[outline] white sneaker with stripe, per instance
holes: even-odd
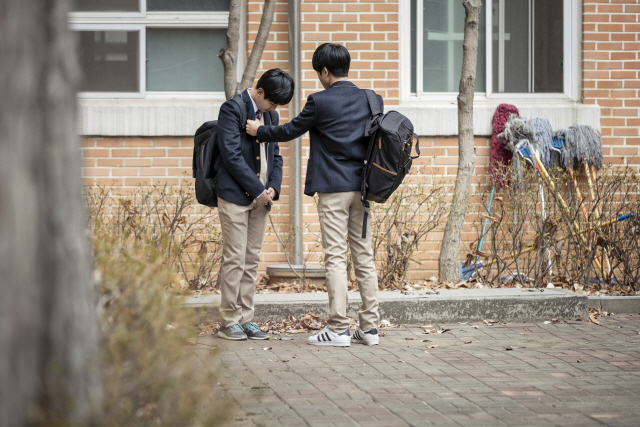
[[[351,340],[355,343],[367,345],[371,346],[372,345],[379,345],[379,338],[377,329],[374,326],[367,331],[363,331],[358,327],[354,332]]]
[[[319,331],[318,335],[313,335],[309,337],[308,342],[309,344],[314,345],[332,346],[341,347],[346,347],[350,346],[351,337],[348,327],[343,333],[338,333],[331,331],[327,326]]]

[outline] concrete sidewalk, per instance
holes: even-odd
[[[394,324],[404,324],[428,322],[452,322],[481,321],[485,319],[494,319],[506,322],[526,322],[556,319],[588,319],[588,300],[586,296],[560,289],[529,289],[503,288],[501,289],[465,289],[430,291],[397,291],[379,292],[380,309],[382,318]],[[299,318],[310,311],[324,320],[329,316],[327,293],[297,293],[295,294],[255,294],[255,320],[261,322],[270,319],[274,320],[285,319],[291,314]],[[221,295],[206,295],[198,298],[190,297],[184,300],[185,304],[204,310],[209,318],[217,318]],[[360,294],[353,292],[349,294],[348,315],[357,319],[357,312],[361,304]]]
[[[410,326],[388,331],[378,346],[368,347],[353,344],[350,348],[317,347],[306,344],[309,334],[281,335],[282,340],[230,342],[211,336],[202,337],[196,351],[210,352],[212,346],[222,349],[217,372],[222,386],[238,410],[232,420],[234,426],[440,426],[630,426],[640,424],[640,315],[620,315],[598,318],[602,326],[582,321],[531,324],[479,325],[477,329],[470,324],[434,324],[435,328],[451,329],[443,334],[424,334],[420,326]]]

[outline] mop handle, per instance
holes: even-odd
[[[480,242],[479,240],[478,250],[481,251],[482,249],[483,244],[486,232],[486,230],[488,222],[488,218],[485,218],[483,222],[482,232]],[[495,193],[495,185],[494,185],[491,191],[490,197],[486,213],[487,216],[490,216],[491,212],[491,208],[493,201]]]
[[[535,165],[536,169],[541,175],[546,184],[551,188],[552,192],[556,197],[560,204],[562,209],[568,220],[572,222],[573,227],[578,233],[579,227],[575,220],[572,221],[570,211],[564,200],[561,195],[556,192],[555,186],[543,165],[542,164],[535,150],[530,150],[535,159]],[[582,234],[579,234],[580,239],[585,246],[588,247],[588,243]],[[603,270],[600,262],[595,258],[594,261],[599,270]]]

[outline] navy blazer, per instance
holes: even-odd
[[[278,200],[281,188],[283,160],[279,152],[278,142],[266,144],[268,171],[261,171],[260,146],[255,138],[240,130],[240,112],[238,104],[234,101],[228,100],[221,106],[218,118],[218,140],[221,160],[217,175],[216,195],[224,200],[238,205],[247,206],[256,198],[260,196],[265,189],[259,178],[261,173],[268,173],[267,188],[272,187],[277,192],[273,200]],[[250,96],[248,91],[243,91],[242,98],[246,106],[247,116],[250,120],[256,116]],[[271,113],[264,113],[265,124],[271,124]],[[279,117],[276,112],[274,125],[279,124]]]
[[[339,192],[360,191],[362,172],[369,139],[364,137],[365,125],[371,113],[365,92],[349,81],[338,81],[326,90],[310,95],[305,106],[300,114],[288,123],[281,126],[260,126],[257,133],[259,141],[288,141],[301,136],[308,131],[310,132],[310,154],[306,171],[305,194],[312,197],[316,192]],[[377,96],[382,111],[384,109],[382,97]]]

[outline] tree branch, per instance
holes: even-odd
[[[237,82],[237,63],[239,46],[240,32],[241,6],[241,0],[230,0],[229,21],[227,32],[227,40],[226,49],[221,49],[218,55],[222,62],[224,67],[224,81],[225,95],[227,99],[236,94]]]
[[[273,20],[276,0],[265,0],[261,21],[254,45],[244,71],[242,79],[237,88],[236,93],[239,93],[248,88],[252,85],[259,65],[262,54],[266,45],[269,33]]]

